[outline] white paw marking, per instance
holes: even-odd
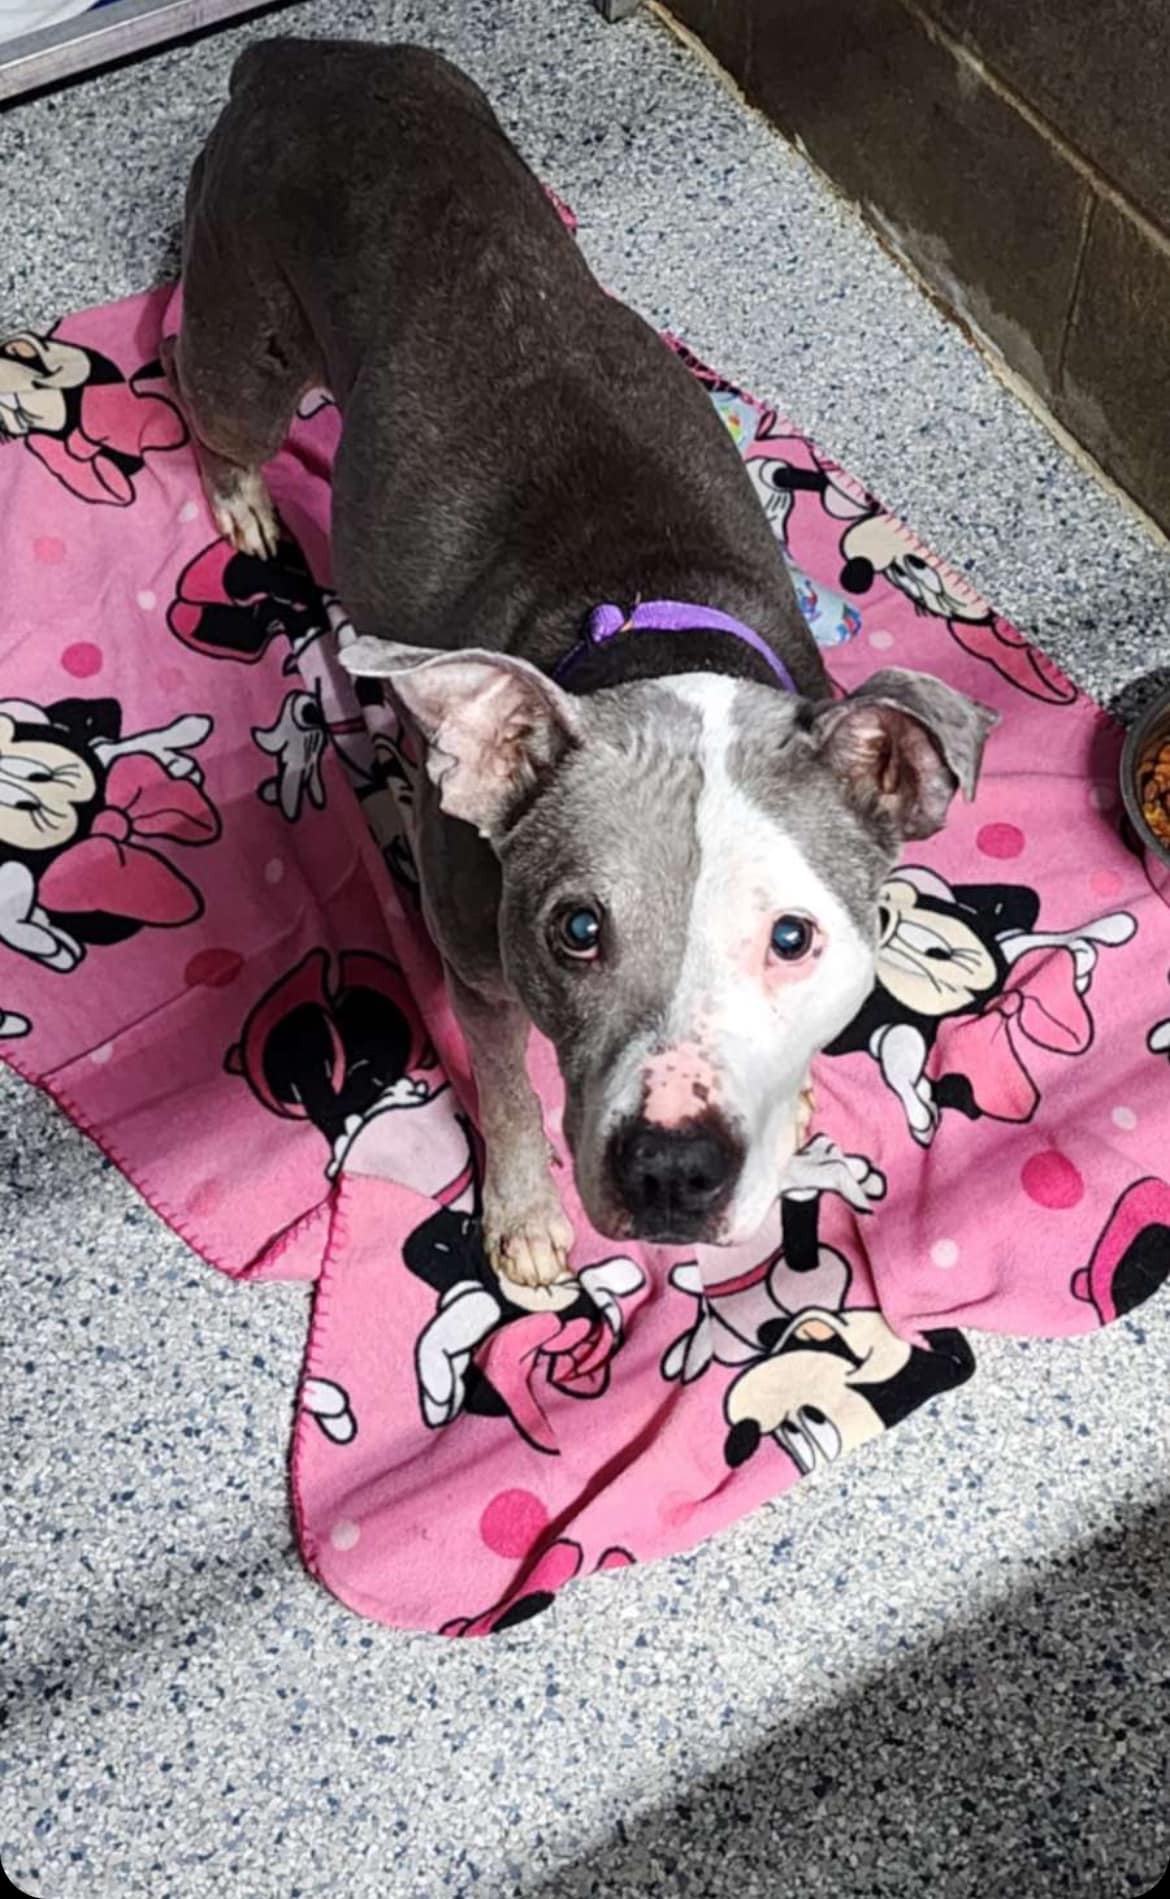
[[[562,1213],[537,1211],[515,1218],[485,1222],[485,1246],[490,1264],[500,1277],[522,1286],[535,1287],[549,1286],[566,1277],[573,1236],[572,1229]]]
[[[255,473],[242,473],[229,492],[217,491],[212,503],[212,511],[219,534],[239,551],[260,559],[272,559],[279,541],[279,529],[274,507],[262,477]]]

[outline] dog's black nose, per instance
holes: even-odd
[[[636,1236],[666,1242],[691,1240],[730,1197],[742,1163],[737,1144],[722,1131],[700,1124],[670,1129],[640,1120],[628,1125],[615,1140],[612,1158],[614,1180],[623,1204],[633,1217]]]

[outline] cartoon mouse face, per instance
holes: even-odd
[[[29,331],[0,341],[0,436],[16,440],[35,431],[64,434],[69,421],[68,391],[79,389],[91,378],[92,365],[88,351],[55,338],[43,338]]]
[[[795,1319],[774,1353],[740,1376],[727,1395],[726,1413],[731,1432],[729,1462],[737,1445],[746,1456],[764,1434],[773,1434],[804,1474],[821,1462],[829,1462],[881,1431],[882,1421],[866,1388],[892,1381],[909,1362],[912,1347],[893,1333],[877,1311],[864,1309],[841,1312],[807,1310]]]
[[[783,537],[794,506],[794,496],[791,479],[792,471],[789,464],[781,460],[752,455],[744,463],[762,507],[776,534]]]
[[[81,830],[99,799],[98,770],[84,752],[70,743],[67,734],[49,723],[19,722],[9,712],[0,712],[0,853],[41,860],[70,842]]]
[[[880,896],[878,971],[881,986],[914,1016],[943,1018],[964,1011],[997,986],[1001,972],[995,955],[959,910],[933,901],[908,880],[893,878],[884,885]]]
[[[897,1336],[876,1308],[807,1309],[796,1315],[774,1351],[742,1372],[725,1395],[725,1415],[729,1427],[724,1458],[732,1469],[750,1458],[766,1435],[787,1452],[801,1474],[830,1461],[900,1421],[924,1401],[964,1383],[974,1370],[974,1357],[962,1333],[950,1327],[927,1333],[919,1346]]]
[[[987,619],[987,606],[958,576],[944,572],[910,548],[905,534],[893,521],[876,514],[859,520],[845,531],[840,544],[843,561],[841,584],[851,593],[867,593],[878,575],[887,579],[920,610],[942,618],[976,621]]]

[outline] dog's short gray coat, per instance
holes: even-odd
[[[958,784],[971,792],[990,716],[935,682],[890,671],[836,704],[773,538],[735,448],[700,386],[646,324],[599,288],[549,200],[470,79],[423,49],[284,40],[251,47],[235,65],[230,100],[194,169],[186,206],[184,319],[171,371],[190,413],[209,497],[225,532],[263,548],[275,528],[258,467],[278,449],[303,390],[323,382],[343,412],[333,491],[334,579],[361,638],[346,657],[353,670],[387,676],[428,746],[416,841],[427,921],[442,952],[475,1067],[486,1146],[485,1239],[499,1270],[536,1282],[564,1271],[570,1237],[550,1182],[541,1119],[523,1064],[530,1020],[553,1039],[567,1086],[565,1123],[587,1212],[611,1234],[721,1241],[766,1210],[801,1131],[799,1100],[810,1057],[843,1027],[871,981],[877,892],[902,838],[936,829]],[[787,696],[751,646],[726,634],[689,629],[619,638],[575,669],[567,692],[549,679],[597,604],[659,598],[714,606],[753,627],[784,662],[797,692]],[[810,925],[805,969],[781,967],[768,932],[795,912]],[[562,921],[576,906],[598,919],[597,954],[569,954]]]

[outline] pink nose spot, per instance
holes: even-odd
[[[651,1059],[644,1072],[643,1119],[659,1126],[677,1126],[700,1116],[714,1100],[717,1090],[714,1070],[702,1051],[694,1044],[683,1044]]]

